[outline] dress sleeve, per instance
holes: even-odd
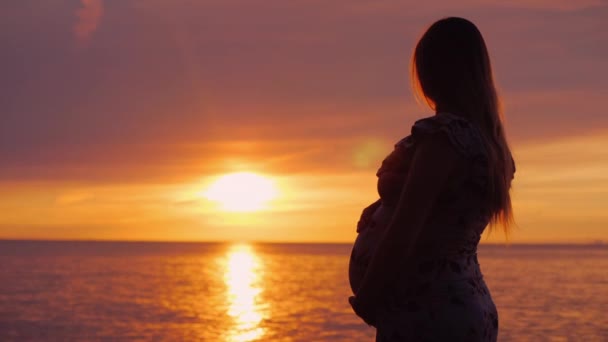
[[[411,134],[412,140],[416,143],[421,141],[428,137],[440,134],[446,137],[455,150],[467,158],[483,158],[487,156],[481,134],[475,126],[467,120],[452,114],[446,113],[440,113],[434,116],[418,120],[413,126],[411,130]]]
[[[489,178],[488,170],[489,164],[489,157],[480,131],[474,124],[465,119],[450,113],[440,113],[434,116],[418,120],[413,126],[411,135],[414,145],[419,143],[425,139],[435,136],[442,135],[447,139],[454,150],[468,160],[471,166],[466,182],[481,191],[486,191]]]

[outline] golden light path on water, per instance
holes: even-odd
[[[227,255],[224,280],[227,288],[228,314],[233,320],[234,327],[232,328],[227,337],[227,341],[251,341],[261,338],[265,332],[264,328],[259,326],[260,322],[264,319],[264,314],[260,309],[258,296],[263,290],[262,285],[263,265],[258,257],[249,245],[236,245],[231,247]]]

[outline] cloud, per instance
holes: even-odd
[[[0,88],[4,90],[0,120],[0,182],[13,180],[160,181],[220,170],[222,156],[241,156],[245,159],[268,160],[267,170],[332,169],[341,165],[352,167],[353,154],[368,153],[363,141],[380,139],[386,147],[408,131],[413,120],[430,113],[414,105],[409,93],[408,70],[409,53],[423,27],[449,11],[471,18],[479,25],[488,40],[509,123],[508,132],[514,143],[582,134],[608,127],[608,120],[597,112],[605,99],[608,79],[601,71],[607,68],[608,47],[604,21],[608,8],[593,0],[577,2],[521,1],[511,7],[496,1],[467,0],[464,6],[449,1],[409,2],[389,0],[370,3],[347,1],[266,1],[262,4],[240,0],[222,1],[117,1],[87,0],[80,2],[77,27],[72,27],[73,5],[30,8],[25,2],[13,2],[0,16],[7,28],[0,33],[7,46],[0,59],[3,70]],[[258,141],[264,146],[250,152],[186,147]],[[71,32],[82,42],[94,37],[95,48],[74,52]],[[374,152],[369,160],[356,161],[374,167]],[[577,4],[578,10],[560,11],[571,3]],[[97,31],[103,16],[104,25],[103,32]]]
[[[397,139],[407,134],[414,119],[431,114],[415,105],[409,92],[408,65],[411,50],[424,28],[439,17],[459,14],[477,23],[488,41],[508,120],[508,129],[518,165],[516,184],[516,208],[527,238],[552,236],[557,224],[563,237],[576,236],[580,224],[590,236],[605,237],[606,215],[608,119],[601,111],[608,93],[608,36],[605,28],[606,2],[597,0],[437,1],[268,0],[264,1],[230,0],[122,1],[84,0],[31,6],[29,1],[8,1],[2,5],[0,39],[5,47],[0,57],[2,100],[0,104],[0,207],[0,232],[5,236],[122,238],[126,232],[133,232],[132,238],[228,238],[242,232],[211,228],[194,203],[187,205],[167,197],[179,183],[194,191],[207,177],[243,167],[293,181],[293,200],[282,207],[282,217],[263,217],[278,223],[273,227],[250,230],[253,237],[327,238],[332,229],[343,237],[352,238],[352,221],[366,200],[375,197],[374,170]],[[93,48],[74,50],[74,37],[79,44],[90,42]],[[301,222],[302,228],[286,229],[284,222]],[[317,194],[314,189],[331,189],[327,194]],[[555,212],[567,218],[557,222]],[[80,6],[74,18],[74,2]]]
[[[74,27],[74,34],[79,41],[84,42],[88,41],[93,33],[97,30],[104,12],[103,0],[81,0],[82,7],[76,11],[77,21]]]

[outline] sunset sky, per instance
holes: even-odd
[[[444,16],[464,16],[477,24],[487,40],[507,120],[506,126],[517,165],[513,194],[516,224],[511,242],[591,242],[608,238],[608,0],[451,1],[343,0],[209,0],[7,1],[0,4],[0,75],[0,238],[172,240],[353,241],[360,209],[377,199],[375,170],[396,141],[408,134],[413,121],[433,113],[415,103],[410,89],[408,65],[416,40],[430,23]],[[253,172],[274,185],[274,196],[260,208],[247,212],[228,212],[207,195],[218,177],[235,172]],[[504,236],[497,232],[484,241],[504,241]]]

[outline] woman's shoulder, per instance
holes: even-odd
[[[424,129],[430,129],[448,125],[459,122],[459,123],[463,123],[468,122],[468,120],[458,115],[447,112],[439,112],[435,114],[416,120],[413,126]]]
[[[485,156],[486,154],[483,140],[480,132],[476,125],[471,122],[467,119],[452,113],[441,112],[434,115],[417,120],[411,128],[411,134],[408,141],[412,144],[419,144],[430,137],[443,136],[456,151],[466,157],[472,157]]]

